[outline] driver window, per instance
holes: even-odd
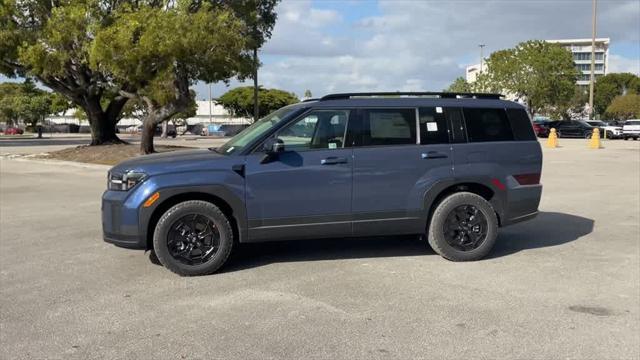
[[[300,151],[315,149],[335,149],[344,147],[345,137],[350,110],[319,110],[311,112],[278,132],[277,137],[284,142],[285,150]]]

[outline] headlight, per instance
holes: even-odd
[[[128,172],[124,174],[110,173],[108,175],[108,189],[118,191],[127,191],[132,188],[145,179],[146,174],[138,172]]]

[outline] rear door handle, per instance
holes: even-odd
[[[446,158],[448,157],[446,154],[435,151],[430,151],[426,153],[422,153],[421,156],[422,159],[431,159]]]
[[[344,164],[348,162],[347,158],[333,157],[329,157],[321,160],[321,165],[329,165],[340,164]]]

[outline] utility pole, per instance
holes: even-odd
[[[253,94],[254,108],[253,121],[256,122],[259,117],[259,100],[258,102],[259,97],[258,76],[259,59],[258,58],[258,49],[256,45],[253,50],[253,61],[254,65],[253,72]]]
[[[595,50],[596,28],[596,18],[597,4],[597,0],[592,0],[592,38],[591,61],[590,75],[589,94],[589,118],[593,120],[594,114],[594,110],[593,106],[594,98],[594,88],[595,74],[594,76],[595,68]]]
[[[483,70],[483,60],[484,62],[483,50],[486,45],[484,44],[480,44],[478,45],[480,48],[480,68],[479,73],[482,74]]]
[[[209,121],[210,123],[214,122],[212,120],[212,86],[213,85],[209,84]]]

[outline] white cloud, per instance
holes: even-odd
[[[591,36],[591,2],[570,0],[548,1],[535,0],[509,1],[418,1],[380,0],[378,4],[379,16],[372,16],[348,23],[339,11],[315,8],[310,0],[284,0],[278,7],[279,17],[271,39],[262,50],[264,65],[260,71],[260,83],[267,87],[283,88],[301,94],[309,88],[317,96],[330,92],[349,91],[441,90],[457,77],[464,75],[464,66],[478,62],[479,54],[478,43],[486,44],[485,55],[496,50],[511,47],[522,41],[534,39],[587,38]],[[601,0],[598,4],[598,37],[611,37],[612,44],[640,44],[640,0],[611,1]],[[612,53],[610,59],[610,71],[638,71],[638,59],[631,59]],[[349,5],[333,1],[336,9],[341,6],[348,10]]]
[[[632,73],[640,76],[640,58],[631,59],[633,58],[626,58],[622,56],[614,54],[609,55],[609,72],[623,72]]]

